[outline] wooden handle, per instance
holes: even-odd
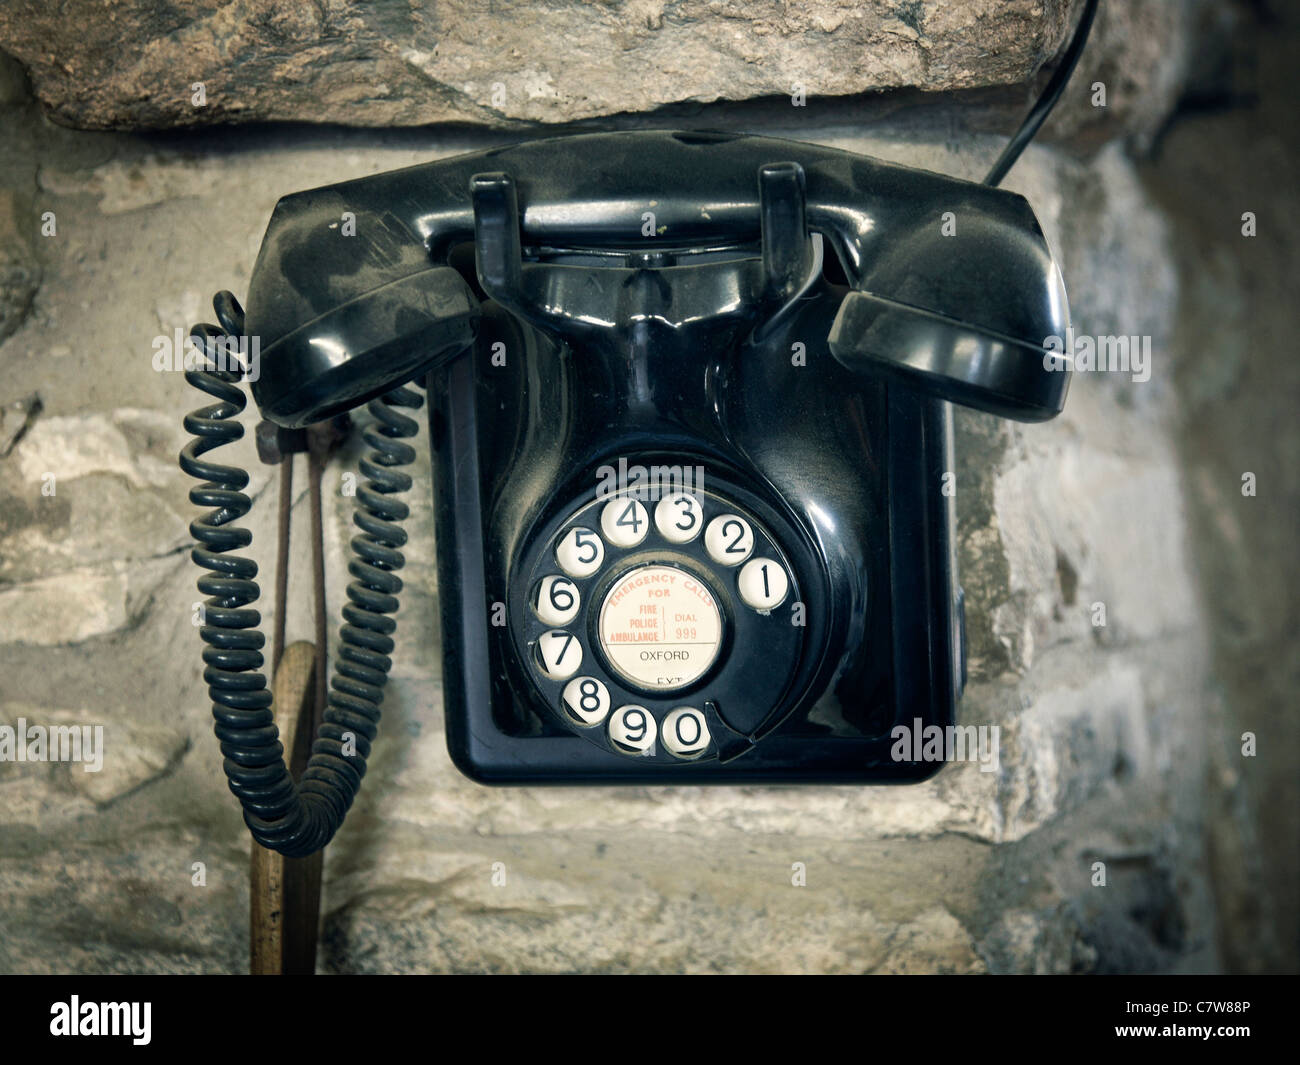
[[[250,865],[250,973],[255,974],[309,975],[314,973],[319,920],[323,851],[306,858],[290,859],[253,843]],[[285,648],[272,682],[274,714],[294,780],[299,779],[308,762],[314,730],[315,649],[312,643],[300,641]]]

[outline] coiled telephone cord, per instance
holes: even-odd
[[[251,545],[251,531],[235,525],[250,509],[247,471],[201,458],[205,453],[243,437],[243,428],[235,419],[247,405],[239,370],[221,368],[213,357],[216,338],[243,336],[245,314],[233,294],[222,291],[212,301],[220,326],[202,323],[190,332],[206,353],[206,369],[186,371],[186,381],[218,402],[192,411],[183,422],[193,438],[179,456],[183,471],[203,482],[188,493],[192,503],[211,509],[189,527],[197,543],[190,556],[205,572],[198,580],[198,590],[207,597],[202,628],[204,671],[230,789],[241,802],[246,823],[259,844],[290,857],[303,857],[322,849],[338,830],[360,787],[381,714],[383,694],[391,664],[400,579],[406,534],[400,524],[409,516],[409,507],[395,496],[410,489],[411,477],[400,469],[414,461],[415,451],[405,440],[417,435],[418,423],[396,408],[420,409],[424,396],[410,387],[395,388],[366,407],[378,424],[362,435],[371,450],[359,463],[367,483],[358,488],[354,522],[363,532],[352,540],[351,576],[326,710],[306,769],[296,784],[286,764],[265,675],[260,611],[250,606],[260,596],[256,562],[236,552]]]

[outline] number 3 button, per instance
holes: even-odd
[[[702,507],[700,501],[692,495],[679,494],[664,498],[657,504],[654,517],[656,525],[661,535],[670,543],[683,544],[694,540],[699,534],[702,524]]]
[[[780,564],[769,558],[757,558],[747,563],[741,570],[738,579],[738,590],[743,601],[753,609],[763,611],[771,610],[785,600],[789,587],[788,576]]]
[[[596,572],[603,560],[604,546],[598,535],[590,529],[580,527],[569,530],[560,540],[556,549],[556,559],[559,565],[570,577],[585,578]]]

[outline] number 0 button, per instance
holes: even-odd
[[[556,575],[544,577],[538,586],[534,602],[534,612],[544,624],[557,627],[565,625],[572,621],[579,611],[580,599],[577,587],[569,578]]]
[[[756,558],[745,565],[740,572],[738,582],[739,595],[747,605],[756,610],[769,610],[780,604],[786,597],[789,587],[788,576],[780,564],[768,558]]]
[[[614,746],[628,753],[640,753],[650,750],[653,746],[656,738],[657,728],[655,720],[646,708],[634,705],[626,705],[616,709],[610,719],[608,730],[609,737]]]
[[[609,712],[611,699],[608,690],[604,684],[592,677],[578,677],[568,682],[562,693],[562,702],[565,712],[579,724],[585,727],[589,727],[600,724]]]
[[[585,578],[595,573],[603,561],[604,545],[598,535],[590,529],[580,527],[569,530],[561,539],[556,547],[556,560],[559,565],[570,577]]]
[[[564,680],[576,673],[582,662],[582,648],[575,636],[568,631],[555,629],[542,634],[537,643],[537,655],[539,668],[549,677],[556,680]]]
[[[665,718],[663,724],[662,742],[665,748],[674,755],[681,758],[691,758],[703,752],[709,745],[710,735],[705,719],[699,710],[689,707],[681,707],[671,711]]]
[[[715,518],[710,522],[705,532],[705,547],[710,557],[717,563],[727,566],[736,566],[747,559],[754,547],[754,538],[752,529],[747,521],[735,514],[726,514]]]
[[[649,530],[649,517],[643,504],[635,500],[618,498],[606,503],[601,512],[601,530],[606,540],[617,547],[626,548],[636,546],[644,540]]]

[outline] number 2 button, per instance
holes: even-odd
[[[726,514],[715,518],[710,522],[705,532],[705,546],[710,557],[717,563],[727,566],[736,566],[747,559],[754,547],[754,537],[752,529],[748,522],[736,514]]]

